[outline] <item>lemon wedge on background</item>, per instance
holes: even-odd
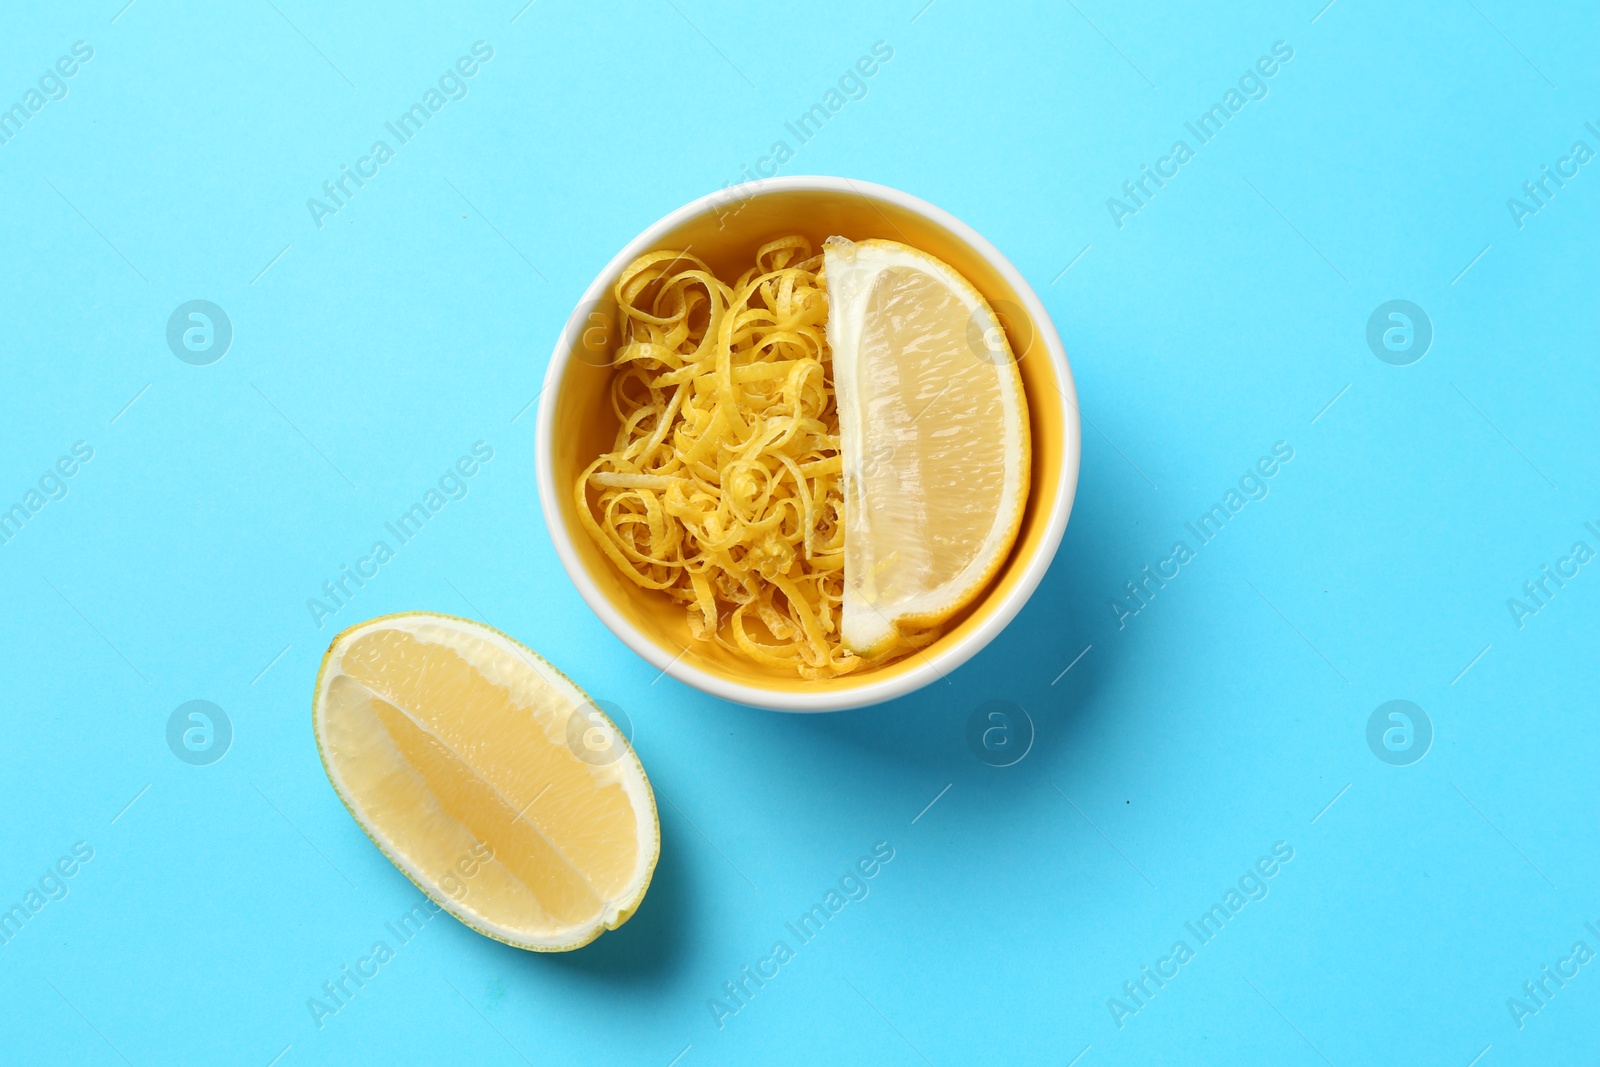
[[[331,784],[363,830],[409,879],[458,919],[487,936],[533,951],[563,951],[579,947],[628,920],[646,891],[660,852],[659,824],[652,790],[633,749],[587,695],[540,656],[498,631],[473,621],[428,613],[384,616],[350,628],[335,638],[318,672],[313,711],[316,740]]]
[[[895,645],[901,626],[927,626],[941,622],[975,600],[1005,561],[1020,528],[1027,496],[1031,453],[1027,410],[1021,378],[1000,320],[974,286],[946,263],[907,245],[885,240],[850,241],[834,236],[823,245],[829,310],[827,325],[840,427],[845,509],[845,583],[841,627],[842,643],[857,654],[874,655]]]

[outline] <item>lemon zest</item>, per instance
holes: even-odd
[[[934,640],[937,630],[912,632],[875,658],[866,659],[844,649],[839,632],[844,586],[844,476],[826,330],[828,308],[822,258],[801,235],[769,241],[731,287],[688,251],[662,250],[642,255],[625,269],[614,286],[621,340],[614,353],[611,404],[620,424],[612,448],[585,468],[575,487],[579,517],[588,534],[626,578],[684,604],[691,638],[736,651],[759,663],[811,679],[834,677],[892,660]]]

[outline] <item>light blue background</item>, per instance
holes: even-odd
[[[10,104],[79,39],[95,56],[0,152],[0,506],[10,506],[77,440],[95,456],[0,552],[5,734],[0,898],[9,906],[79,840],[95,855],[0,953],[6,1063],[541,1063],[1005,1063],[1550,1064],[1592,1055],[1600,1008],[1599,960],[1517,1027],[1506,1002],[1600,925],[1595,797],[1598,564],[1590,564],[1519,630],[1506,602],[1600,523],[1596,365],[1600,161],[1589,164],[1519,230],[1505,202],[1580,139],[1600,151],[1600,19],[1592,3],[1214,3],[1201,7],[1088,0],[1015,11],[971,3],[742,5],[666,0],[601,10],[563,0],[406,4],[105,2],[10,6],[0,38],[0,103]],[[1075,512],[1052,570],[1012,627],[947,682],[875,710],[797,718],[728,705],[656,675],[592,617],[555,560],[534,495],[533,410],[553,338],[585,285],[622,244],[661,215],[738,177],[877,40],[895,55],[783,170],[881,181],[946,207],[990,238],[1033,283],[1065,338],[1088,422]],[[487,618],[626,711],[661,802],[663,852],[651,893],[629,925],[566,957],[525,955],[437,918],[319,1030],[306,1004],[420,898],[349,819],[321,772],[308,723],[313,674],[332,633],[358,619],[415,608]],[[495,458],[350,604],[319,630],[304,603],[480,439]],[[304,204],[480,39],[494,59],[321,230]],[[1120,230],[1105,204],[1279,40],[1295,50],[1268,87]],[[1280,440],[1295,459],[1122,630],[1109,601]],[[1279,840],[1295,859],[1121,1029],[1106,1005]],[[896,858],[720,1030],[707,1004],[880,840]],[[191,698],[216,701],[233,721],[232,750],[206,768],[180,763],[164,741],[168,715]],[[1026,759],[997,770],[968,750],[967,717],[991,699],[1022,705],[1038,729]],[[1437,734],[1421,762],[1394,768],[1367,749],[1367,716],[1391,698],[1419,703]],[[164,342],[171,310],[197,297],[225,307],[236,336],[220,363],[188,366]],[[1366,348],[1368,314],[1396,297],[1425,308],[1436,336],[1420,363],[1391,367]]]

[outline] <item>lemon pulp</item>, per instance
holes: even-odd
[[[338,635],[323,662],[313,710],[317,739],[331,783],[360,825],[398,867],[441,905],[481,932],[527,949],[558,950],[577,947],[627,920],[644,894],[659,851],[659,826],[649,784],[633,751],[581,690],[530,650],[485,625],[443,616],[415,614],[375,619]],[[574,741],[596,730],[611,731],[609,755],[599,758]]]
[[[845,584],[841,631],[846,647],[868,655],[894,642],[900,627],[935,625],[975,600],[1005,561],[1022,522],[1031,457],[1026,404],[1019,374],[1001,323],[983,297],[949,265],[907,245],[883,240],[852,242],[836,237],[824,244],[829,303],[828,333],[839,413],[845,501]]]

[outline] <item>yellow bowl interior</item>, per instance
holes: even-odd
[[[605,366],[615,330],[610,276],[604,298],[594,307],[580,309],[576,326],[562,336],[574,351],[555,387],[551,459],[562,524],[591,580],[618,613],[670,657],[727,681],[773,692],[841,692],[894,677],[956,645],[973,632],[1020,581],[1027,561],[1040,552],[1050,517],[1058,503],[1065,452],[1063,401],[1056,367],[1019,295],[987,259],[944,226],[894,203],[865,194],[813,189],[779,189],[759,192],[741,201],[732,200],[676,225],[649,248],[689,249],[730,282],[752,262],[755,250],[762,242],[791,233],[805,234],[817,249],[832,234],[856,240],[879,238],[901,241],[944,260],[970,280],[1002,317],[1019,364],[1029,405],[1032,446],[1031,488],[1020,533],[1007,562],[980,599],[948,624],[940,638],[920,652],[887,665],[827,680],[807,680],[749,660],[717,646],[691,641],[684,607],[621,576],[593,542],[576,517],[575,484],[584,467],[613,444],[618,424],[609,401],[610,368]]]

